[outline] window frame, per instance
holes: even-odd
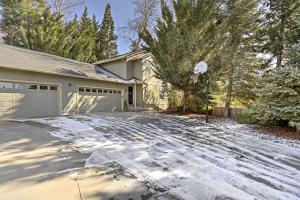
[[[14,83],[13,82],[1,81],[0,80],[0,84],[4,85],[7,84],[11,85],[11,87],[6,87],[4,86],[5,87],[0,87],[0,89],[11,90],[9,89],[14,89]]]
[[[28,84],[27,87],[28,90],[38,90],[38,84]],[[33,88],[31,88],[32,86],[36,86]]]
[[[24,83],[14,83],[14,89],[19,91],[27,89],[26,88],[26,84]],[[17,86],[17,85],[22,86],[22,88],[18,87]]]
[[[49,86],[47,85],[39,85],[39,90],[41,90],[45,91],[49,90]]]
[[[50,91],[58,91],[58,86],[54,85],[50,85],[49,88]],[[56,89],[53,89],[54,88]]]

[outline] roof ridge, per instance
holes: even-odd
[[[139,50],[141,51],[134,52],[130,52],[114,56],[114,57],[109,58],[101,60],[94,62],[94,64],[101,64],[110,62],[122,59],[128,59],[128,57],[135,56],[136,56],[143,53],[145,54],[149,53],[145,50]]]

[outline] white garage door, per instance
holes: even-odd
[[[25,118],[43,116],[50,116],[59,114],[59,94],[58,86],[56,85],[41,84],[31,83],[30,84],[26,83],[0,82],[0,118]]]
[[[116,89],[96,88],[80,87],[78,90],[78,112],[81,113],[104,112],[102,111],[121,111],[122,109],[122,94],[121,90]]]

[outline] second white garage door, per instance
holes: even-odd
[[[117,89],[95,88],[81,87],[79,88],[78,89],[78,112],[81,113],[106,112],[111,111],[121,111],[122,109],[122,91]]]
[[[0,119],[21,118],[25,118],[45,116],[53,116],[59,114],[59,86],[55,85],[44,84],[15,82],[3,82],[3,80],[0,84]]]

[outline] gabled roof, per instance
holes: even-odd
[[[126,83],[130,83],[122,78],[110,72],[99,66],[92,64],[81,62],[74,60],[62,57],[25,49],[3,44],[0,44],[0,68],[6,68],[20,70],[51,74],[89,79],[106,81],[113,82]]]
[[[146,51],[140,51],[136,52],[133,52],[120,55],[110,58],[103,60],[98,61],[93,64],[97,64],[96,65],[104,64],[108,63],[122,60],[127,61],[133,61],[143,59],[148,57],[151,56],[151,53],[149,53]]]

